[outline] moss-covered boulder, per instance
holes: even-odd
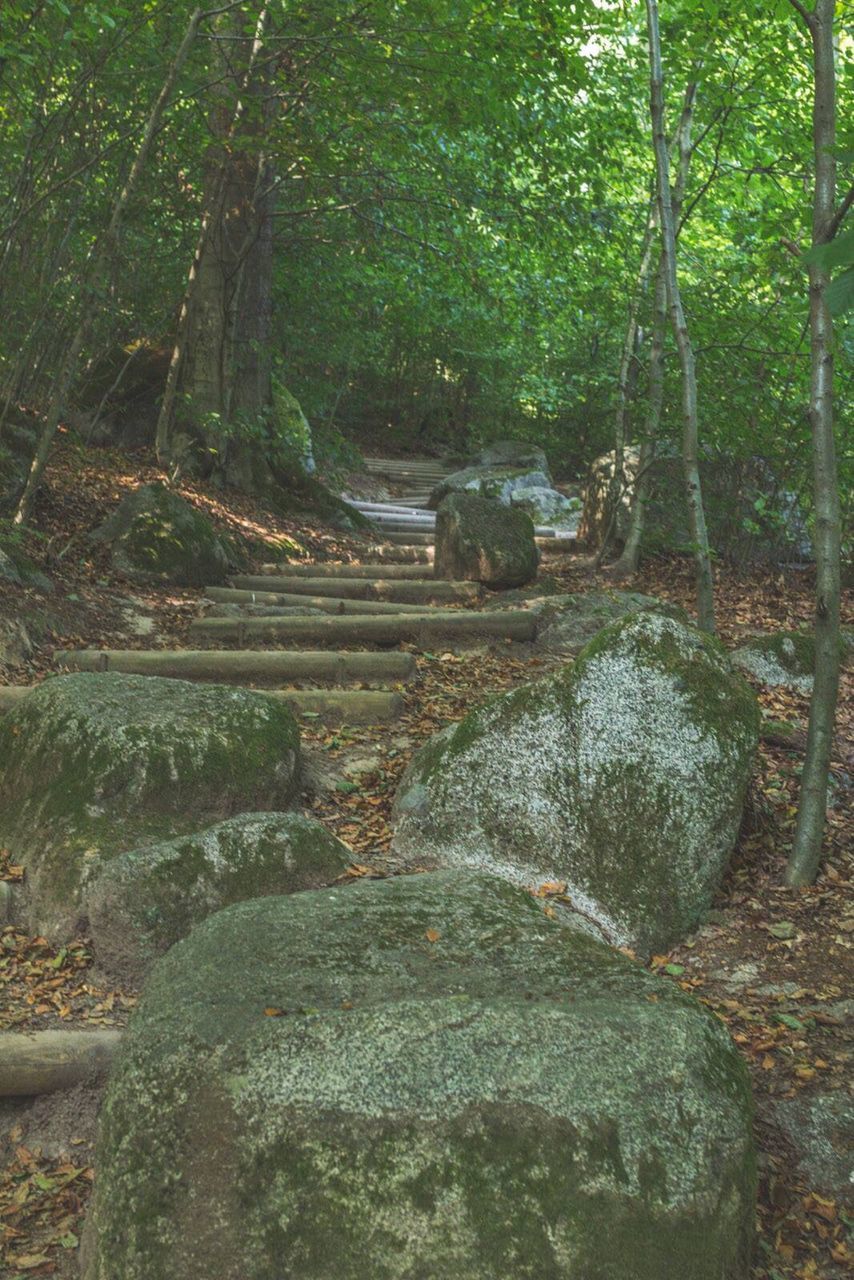
[[[110,861],[86,889],[84,905],[98,963],[116,981],[138,984],[158,958],[202,920],[235,902],[327,886],[341,876],[353,859],[350,850],[315,820],[296,813],[244,813],[188,836],[129,851]]]
[[[231,567],[231,558],[228,548],[218,536],[208,518],[177,494],[158,483],[144,485],[127,495],[108,519],[93,535],[95,539],[110,545],[113,568],[134,582],[144,583],[165,583],[190,586],[213,585],[224,581]]]
[[[745,1069],[722,1024],[687,995],[594,940],[546,918],[529,894],[491,878],[459,872],[407,877],[239,904],[208,919],[157,963],[114,1067],[101,1117],[94,1201],[84,1248],[84,1280],[497,1280],[748,1280],[755,1188],[750,1093]]]
[[[523,441],[507,440],[500,440],[485,446],[470,460],[469,465],[475,467],[484,467],[505,466],[536,471],[549,476],[549,466],[545,452],[538,446]]]
[[[4,423],[0,451],[0,515],[7,515],[14,511],[23,492],[32,462],[37,442],[37,432],[35,426],[21,420],[12,420]]]
[[[0,842],[26,870],[26,918],[32,929],[56,939],[67,937],[82,920],[84,889],[110,859],[128,850],[170,839],[239,812],[285,809],[297,791],[299,776],[299,735],[295,718],[284,703],[246,690],[169,679],[110,673],[64,675],[45,681],[0,720]]]
[[[546,473],[526,467],[502,466],[475,466],[453,473],[440,482],[432,491],[427,506],[436,510],[445,498],[453,494],[468,493],[506,505],[510,504],[513,492],[519,489],[538,487],[549,488],[550,480]]]
[[[570,498],[556,490],[546,487],[522,487],[512,491],[510,495],[510,504],[527,512],[537,526],[548,526],[566,532],[575,532],[579,522],[582,502],[576,497]]]
[[[762,684],[769,686],[785,686],[807,694],[812,690],[815,661],[815,647],[814,638],[810,633],[781,631],[773,634],[755,636],[731,654],[733,664]]]
[[[434,571],[438,579],[475,581],[497,588],[521,587],[535,578],[539,561],[533,523],[527,514],[469,494],[456,494],[445,499],[436,513]]]
[[[624,617],[643,611],[657,612],[687,623],[689,618],[680,607],[639,592],[611,590],[607,591],[557,595],[545,599],[535,607],[539,617],[536,646],[548,653],[575,655],[606,626]]]
[[[601,631],[572,664],[544,679],[492,699],[430,741],[413,759],[396,795],[394,852],[417,865],[471,866],[528,886],[563,881],[572,908],[613,943],[633,947],[640,955],[663,949],[692,929],[707,911],[736,839],[758,734],[757,699],[742,678],[734,674],[722,647],[693,628],[654,613],[638,613]]]

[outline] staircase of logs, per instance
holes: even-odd
[[[436,463],[368,459],[369,470],[386,476],[395,486],[412,485],[401,504],[359,504],[382,529],[383,543],[364,542],[364,560],[358,564],[265,564],[257,574],[235,574],[226,585],[206,588],[202,614],[190,624],[191,649],[56,651],[56,668],[67,671],[111,671],[245,685],[290,702],[295,712],[331,724],[373,724],[396,719],[404,709],[402,690],[416,675],[415,650],[479,639],[524,642],[535,638],[536,615],[523,609],[496,606],[495,593],[489,593],[492,608],[482,608],[487,595],[477,583],[436,580],[433,575],[433,513],[418,504],[448,471]],[[544,552],[567,550],[573,540],[544,533],[537,539]],[[26,687],[0,688],[0,713],[29,692]]]

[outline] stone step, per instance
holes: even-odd
[[[325,578],[305,578],[297,580],[269,575],[235,575],[230,581],[232,587],[248,593],[286,592],[293,595],[326,596],[341,599],[375,601],[392,601],[396,603],[427,605],[438,603],[477,603],[483,594],[479,584],[474,583],[430,579],[418,581],[385,579]]]
[[[536,618],[531,612],[519,610],[497,610],[490,612],[461,611],[451,612],[437,610],[430,614],[400,614],[395,616],[259,618],[237,619],[208,618],[194,620],[189,627],[191,636],[216,640],[236,640],[241,643],[253,640],[284,643],[309,640],[315,643],[328,643],[393,645],[406,641],[428,647],[440,639],[458,639],[484,637],[523,641],[532,641],[536,632]]]
[[[58,650],[53,655],[56,666],[75,671],[109,671],[195,680],[217,683],[252,684],[281,684],[291,681],[320,681],[338,685],[358,683],[381,684],[406,682],[413,678],[416,669],[413,655],[402,652],[375,653],[361,652],[308,651],[154,650],[83,650]]]

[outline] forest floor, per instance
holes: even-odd
[[[837,1280],[851,1271],[854,1205],[815,1187],[793,1158],[792,1125],[814,1097],[847,1087],[851,1074],[852,959],[854,927],[852,795],[854,791],[854,679],[849,671],[843,679],[833,763],[834,789],[823,869],[815,885],[799,892],[782,887],[781,876],[793,833],[801,755],[789,747],[762,742],[736,855],[707,922],[691,939],[651,962],[656,971],[692,992],[726,1022],[751,1071],[757,1107],[757,1141],[760,1154],[759,1243],[753,1280]],[[0,672],[0,683],[30,683],[50,671],[53,648],[180,646],[199,599],[195,590],[141,589],[115,577],[102,550],[93,550],[86,539],[126,490],[161,475],[134,456],[104,450],[88,453],[67,438],[57,451],[24,548],[55,585],[50,593],[2,585],[0,620],[22,617],[37,645],[20,667]],[[386,875],[390,805],[400,776],[414,748],[488,694],[534,678],[550,665],[523,647],[506,645],[417,655],[419,678],[405,690],[406,714],[392,726],[323,730],[307,721],[302,728],[311,782],[303,803],[353,849],[352,876]],[[0,1110],[0,1278],[71,1276],[91,1182],[97,1097],[83,1091],[24,1104],[8,1100]],[[136,993],[101,986],[84,937],[58,950],[9,926],[0,933],[0,1030],[74,1024],[122,1026],[136,1001]],[[740,573],[721,565],[715,572],[721,637],[730,645],[746,632],[810,625],[814,584],[811,572]],[[358,541],[303,520],[274,518],[253,503],[192,485],[180,490],[230,533],[296,558],[356,560]],[[673,556],[645,563],[633,588],[694,609],[691,567]],[[790,690],[756,688],[766,716],[805,728],[809,700]],[[570,556],[543,566],[560,591],[590,591],[611,585]],[[0,864],[0,878],[16,879],[20,871]],[[846,604],[848,625],[854,622],[854,601]]]

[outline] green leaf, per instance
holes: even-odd
[[[832,281],[825,291],[825,300],[830,311],[833,316],[839,316],[854,308],[854,265]]]
[[[783,940],[793,939],[796,935],[796,927],[791,921],[779,921],[766,926],[768,931],[773,937]]]
[[[814,246],[803,255],[803,261],[808,264],[815,263],[827,269],[839,266],[847,266],[854,263],[854,226],[852,229],[837,235],[834,239],[826,244]]]
[[[336,785],[336,790],[345,794],[352,794],[358,792],[360,788],[357,784],[346,781],[339,781]]]
[[[795,1031],[801,1031],[805,1029],[805,1025],[800,1019],[795,1016],[783,1013],[774,1013],[773,1020],[785,1026],[789,1029]]]
[[[676,963],[669,963],[664,968],[664,972],[671,976],[681,976],[685,971],[684,966]]]

